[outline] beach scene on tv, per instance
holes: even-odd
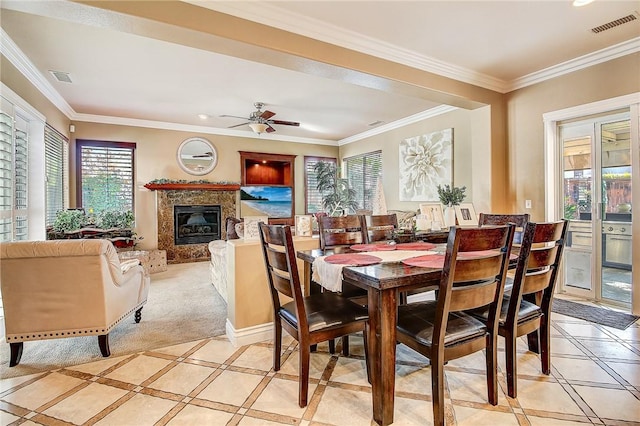
[[[292,214],[292,192],[290,187],[260,186],[242,186],[240,192],[240,213],[242,217],[251,216],[267,216],[270,218],[289,218]]]

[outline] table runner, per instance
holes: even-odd
[[[342,270],[344,266],[358,266],[354,263],[340,264],[330,263],[325,261],[326,256],[320,256],[313,261],[312,267],[313,269],[312,280],[319,284],[326,289],[331,291],[338,292],[342,291]],[[432,255],[438,253],[434,251],[398,250],[390,251],[360,252],[357,254],[371,255],[381,259],[381,263],[396,262],[406,259],[419,256]]]

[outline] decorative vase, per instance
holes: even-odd
[[[453,206],[446,206],[444,210],[444,218],[445,224],[444,222],[445,227],[451,227],[456,225],[456,221],[455,210]]]

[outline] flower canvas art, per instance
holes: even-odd
[[[453,148],[453,128],[404,139],[399,145],[399,179],[400,188],[399,201],[438,201],[437,185],[452,184]]]

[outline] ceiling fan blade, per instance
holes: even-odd
[[[220,117],[226,117],[239,118],[244,120],[248,120],[250,119],[246,117],[242,117],[233,115],[228,115],[224,114],[219,116]]]
[[[213,153],[212,152],[208,152],[203,154],[197,155],[192,155],[192,158],[201,158],[212,157]]]
[[[270,120],[269,123],[272,124],[284,125],[295,126],[300,126],[300,123],[298,122],[287,121],[277,120]]]
[[[266,120],[274,116],[275,114],[276,113],[267,110],[261,113],[260,117]]]
[[[271,133],[276,131],[276,129],[272,127],[269,124],[265,131],[268,133]]]
[[[245,122],[245,123],[238,124],[236,125],[230,126],[227,128],[233,128],[243,126],[251,123],[249,122]]]

